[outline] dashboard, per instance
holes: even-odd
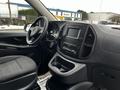
[[[95,40],[95,34],[94,30],[91,25],[84,23],[62,21],[53,21],[55,22],[50,22],[48,28],[48,35],[47,40],[52,41],[57,40],[57,50],[58,52],[67,56],[73,58],[73,60],[78,59],[78,60],[75,61],[79,61],[79,59],[85,59],[85,58],[89,57],[92,52],[93,48],[94,48]]]
[[[50,21],[48,27],[48,40],[53,41],[55,41],[56,39],[57,45],[57,53],[58,53],[68,59],[72,61],[86,63],[95,63],[109,65],[115,67],[119,67],[120,69],[120,59],[119,61],[120,55],[120,31],[116,29],[112,29],[108,27],[101,25],[90,24],[78,22],[62,21]]]
[[[59,81],[68,85],[74,84],[78,82],[89,80],[93,82],[97,85],[103,86],[109,90],[119,90],[120,88],[119,84],[117,83],[120,83],[120,38],[120,31],[116,29],[112,29],[112,28],[101,25],[90,24],[78,22],[60,21],[53,21],[49,23],[48,30],[48,35],[52,36],[52,39],[49,41],[56,41],[57,45],[57,51],[56,53],[50,61],[48,65],[50,70],[54,76],[56,76],[58,80]],[[82,77],[83,76],[84,76],[86,77]]]

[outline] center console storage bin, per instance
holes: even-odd
[[[79,82],[87,81],[87,69],[85,64],[82,64],[70,61],[71,60],[68,60],[62,56],[60,54],[56,53],[50,62],[49,65],[50,70],[52,74],[56,79],[62,83],[69,85],[78,83]]]

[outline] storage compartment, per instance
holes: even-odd
[[[52,62],[52,64],[51,62],[52,66],[54,66],[60,70],[60,72],[64,72],[62,73],[67,72],[73,69],[75,66],[74,64],[64,60],[61,58],[57,56]]]
[[[85,64],[84,64],[73,62],[67,59],[60,55],[61,54],[56,53],[52,59],[49,63],[49,68],[51,72],[51,73],[53,76],[54,77],[60,82],[68,85],[75,84],[80,82],[87,81],[87,69]]]

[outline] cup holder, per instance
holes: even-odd
[[[58,53],[56,53],[52,59],[50,61],[48,65],[51,73],[53,77],[55,77],[59,82],[69,85],[84,81],[87,81],[87,69],[86,64],[85,64],[74,62],[70,60],[69,60],[66,58],[62,56]]]
[[[52,62],[52,64],[51,62],[52,66],[54,66],[59,69],[60,72],[64,73],[69,71],[73,69],[75,66],[74,64],[64,60],[60,57],[57,56]]]

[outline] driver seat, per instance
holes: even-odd
[[[31,90],[29,89],[34,86],[37,81],[37,67],[34,61],[28,57],[24,56],[4,56],[6,57],[1,57],[0,60],[0,90],[19,90],[17,89],[22,90],[20,89],[25,90],[29,90],[27,89]]]

